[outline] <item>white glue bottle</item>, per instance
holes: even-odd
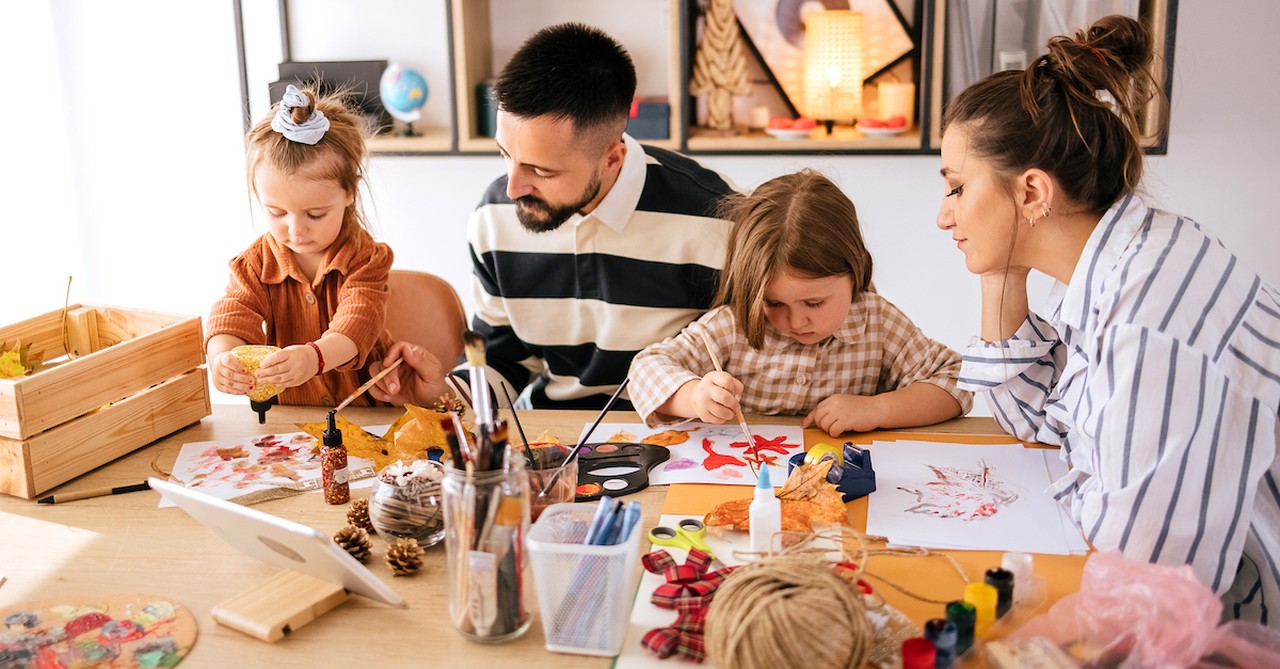
[[[749,516],[750,548],[752,552],[769,554],[773,552],[773,538],[781,529],[781,510],[780,503],[770,482],[769,467],[761,465],[756,486],[754,490],[754,497],[749,507]]]

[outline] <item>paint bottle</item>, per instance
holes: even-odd
[[[936,659],[936,651],[934,642],[926,638],[908,638],[902,642],[901,651],[902,669],[935,669]]]
[[[323,490],[325,502],[329,504],[347,504],[350,500],[348,458],[341,431],[336,426],[336,411],[329,411],[327,417],[328,425],[322,436],[322,447],[320,452]]]
[[[923,628],[924,637],[935,643],[935,669],[945,669],[951,666],[956,657],[957,629],[954,623],[941,618],[927,620]]]
[[[773,552],[773,538],[781,529],[781,507],[770,481],[769,467],[763,464],[760,468],[753,499],[749,507],[749,532],[750,548],[752,552],[769,554]]]
[[[955,655],[957,659],[962,656],[968,651],[974,640],[974,633],[976,614],[976,608],[966,601],[958,600],[947,603],[945,611],[946,620],[954,625],[956,630],[956,638]]]
[[[998,598],[998,593],[994,587],[985,583],[969,583],[964,590],[964,600],[972,605],[976,611],[974,633],[976,637],[983,637],[995,621]]]
[[[996,617],[1001,619],[1012,607],[1014,596],[1014,574],[1010,571],[1000,567],[994,567],[985,571],[984,582],[996,589],[997,594]]]
[[[1018,604],[1030,600],[1032,593],[1033,558],[1030,554],[1019,552],[1005,552],[1002,556],[1002,568],[1013,574],[1013,591],[1014,603]]]

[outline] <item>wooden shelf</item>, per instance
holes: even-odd
[[[665,28],[667,40],[660,47],[658,34],[631,43],[638,69],[653,76],[639,95],[666,98],[669,105],[669,140],[639,140],[645,144],[693,154],[932,154],[941,150],[941,115],[950,95],[943,85],[948,76],[948,10],[956,7],[945,0],[916,0],[908,29],[915,44],[914,54],[900,58],[865,83],[864,100],[873,95],[882,80],[914,81],[916,86],[915,127],[901,135],[886,137],[864,135],[851,126],[839,127],[830,137],[820,128],[805,138],[784,141],[757,131],[743,130],[728,137],[694,126],[698,99],[689,94],[689,76],[696,53],[701,23],[694,0],[645,0],[662,8],[669,17],[639,28],[644,37]],[[435,0],[448,33],[449,81],[442,86],[452,98],[448,119],[435,118],[419,137],[377,136],[369,144],[374,155],[497,154],[496,141],[481,134],[477,87],[493,79],[527,27],[569,20],[592,21],[566,0]],[[1176,0],[1143,1],[1140,16],[1156,37],[1156,78],[1168,98]],[[1168,121],[1155,100],[1142,118],[1151,137],[1147,150],[1163,154],[1168,135],[1154,133],[1157,121]],[[765,93],[746,102],[766,106],[772,114],[785,115],[781,102]],[[289,0],[282,0],[280,28],[287,54]],[[621,9],[608,9],[608,15],[620,14],[627,27],[636,21]],[[516,32],[510,29],[513,10],[521,14]],[[609,3],[575,0],[594,10]],[[758,86],[764,83],[757,72],[753,81]],[[752,45],[748,59],[759,56]],[[235,0],[238,11],[244,0]],[[764,68],[771,82],[774,75]]]
[[[478,131],[478,108],[476,94],[477,86],[493,78],[502,64],[494,62],[493,28],[491,24],[493,12],[490,0],[450,0],[454,86],[455,122],[458,128],[456,150],[461,153],[495,153],[498,147],[492,138],[481,136]],[[681,19],[684,9],[682,0],[668,0],[670,51],[666,54],[667,72],[668,102],[670,106],[670,138],[680,137],[685,85],[680,71],[681,55]],[[681,142],[677,139],[662,140],[639,140],[646,144],[679,150]]]
[[[420,130],[415,128],[416,136],[408,137],[399,134],[389,133],[372,137],[367,141],[371,155],[396,155],[430,153],[448,153],[452,151],[452,138],[448,128],[428,128]]]
[[[837,126],[829,136],[821,125],[806,137],[795,139],[778,139],[759,130],[742,131],[739,135],[726,136],[695,128],[686,143],[689,152],[761,153],[820,152],[875,152],[884,151],[919,152],[921,148],[921,138],[919,130],[914,128],[899,135],[886,137],[866,135],[849,126]]]

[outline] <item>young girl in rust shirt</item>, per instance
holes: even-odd
[[[247,138],[248,182],[269,230],[230,262],[231,276],[225,295],[214,304],[206,326],[206,350],[214,387],[227,394],[246,395],[255,383],[230,350],[242,344],[271,344],[281,349],[262,360],[256,382],[284,386],[279,398],[283,404],[334,406],[369,378],[365,362],[381,359],[390,341],[384,330],[388,277],[393,258],[391,249],[370,236],[358,204],[358,186],[363,178],[366,147],[361,121],[337,96],[322,96],[290,86],[271,114],[252,129]]]

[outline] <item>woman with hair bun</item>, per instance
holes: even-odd
[[[967,88],[948,108],[943,121],[942,172],[946,189],[936,224],[955,240],[970,272],[979,275],[982,293],[981,339],[964,351],[961,387],[985,392],[997,422],[1020,439],[1058,445],[1071,471],[1049,491],[1066,506],[1094,548],[1120,551],[1132,559],[1190,567],[1224,599],[1224,616],[1280,625],[1267,609],[1280,607],[1280,467],[1277,457],[1280,408],[1280,293],[1248,268],[1196,221],[1150,206],[1139,190],[1144,167],[1139,114],[1154,93],[1151,40],[1138,21],[1111,15],[1074,35],[1051,38],[1048,50],[1024,71],[1001,71]],[[1028,307],[1027,278],[1032,269],[1057,280],[1041,314]]]

